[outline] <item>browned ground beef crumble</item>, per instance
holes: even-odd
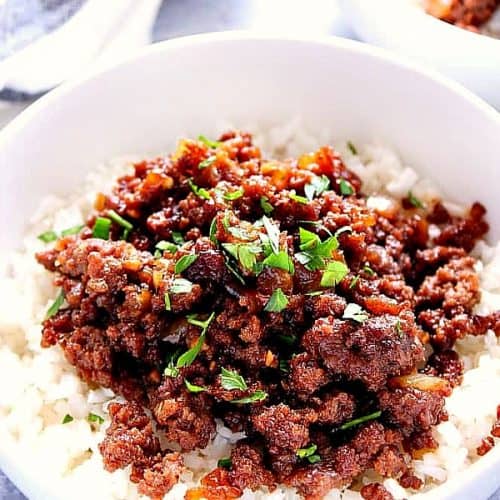
[[[183,140],[173,156],[135,164],[133,174],[119,178],[111,194],[97,196],[95,213],[78,234],[60,238],[52,248],[37,254],[38,261],[55,274],[55,282],[63,291],[66,304],[43,323],[42,347],[59,344],[84,381],[109,387],[129,401],[108,406],[112,422],[100,447],[107,471],[131,465],[131,478],[145,495],[160,499],[176,482],[183,469],[182,455],[161,447],[157,433],[186,451],[206,447],[214,436],[218,417],[233,431],[244,431],[248,438],[237,443],[229,458],[185,495],[189,500],[237,498],[245,488],[275,487],[279,483],[296,488],[306,499],[322,498],[330,489],[347,487],[369,468],[407,488],[419,489],[421,482],[412,472],[410,459],[438,446],[431,429],[447,418],[443,400],[462,380],[463,364],[453,347],[456,340],[468,334],[483,335],[489,328],[500,334],[500,313],[483,317],[472,313],[480,298],[479,281],[469,251],[488,229],[483,206],[474,203],[467,218],[452,217],[439,201],[423,208],[411,195],[381,212],[368,208],[358,178],[329,146],[290,161],[264,160],[249,134],[231,131],[212,144],[204,140]],[[386,499],[392,496],[378,483],[360,489],[365,499]],[[109,239],[96,229],[104,218],[111,222]],[[440,227],[440,235],[432,240],[428,230],[431,223]],[[117,214],[134,226],[126,229]]]
[[[478,33],[480,27],[489,20],[500,4],[500,0],[426,0],[426,7],[428,12],[432,15],[447,22]]]

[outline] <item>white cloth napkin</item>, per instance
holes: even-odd
[[[46,91],[92,66],[105,65],[109,62],[118,60],[129,54],[141,46],[150,42],[151,30],[162,0],[85,0],[67,20],[52,30],[40,27],[46,34],[37,38],[32,42],[0,61],[0,90],[5,89],[15,92],[35,95]],[[9,37],[26,36],[26,29],[18,25],[13,33],[0,33],[6,39],[3,46],[15,46],[15,40],[9,40]],[[46,11],[64,7],[64,0],[37,0]],[[9,0],[0,1],[5,27],[9,19]],[[33,9],[33,2],[22,0],[13,0],[17,5],[10,4],[19,14],[19,2],[23,2]]]

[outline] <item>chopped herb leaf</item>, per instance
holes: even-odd
[[[110,235],[111,220],[109,218],[101,217],[97,217],[94,224],[93,231],[93,237],[108,240]]]
[[[403,336],[403,330],[401,325],[401,321],[398,319],[396,322],[395,326],[399,337],[402,338]]]
[[[353,155],[358,155],[358,151],[357,150],[351,141],[348,141],[347,144],[347,146],[350,151]]]
[[[320,291],[316,291],[308,292],[304,295],[311,296],[318,296],[323,294],[325,292],[322,290],[318,290]]]
[[[223,468],[230,469],[232,465],[232,461],[230,457],[226,457],[228,458],[223,458],[218,460],[217,465],[219,467]]]
[[[185,241],[181,233],[177,231],[173,231],[172,234],[172,238],[173,242],[177,245],[182,245]]]
[[[230,401],[231,403],[238,404],[247,404],[262,401],[268,397],[268,395],[265,391],[261,390],[256,390],[254,393],[247,397]]]
[[[329,189],[330,182],[327,176],[323,175],[321,177],[315,176],[312,181],[304,186],[304,191],[308,200],[312,201],[315,196],[319,196],[325,191]]]
[[[216,157],[215,156],[211,156],[207,158],[199,163],[198,168],[199,169],[203,169],[208,167],[214,163],[216,159]]]
[[[206,391],[208,389],[205,387],[199,386],[192,384],[186,379],[185,378],[184,382],[188,392],[194,393],[198,393]]]
[[[273,292],[271,296],[264,309],[265,311],[270,312],[279,312],[286,308],[288,304],[288,300],[286,296],[280,288],[276,288]]]
[[[175,254],[178,248],[177,245],[171,242],[165,241],[163,240],[158,242],[155,246],[155,248],[161,252],[166,251],[170,253]]]
[[[300,458],[306,458],[312,455],[316,452],[317,448],[317,444],[311,444],[309,447],[305,448],[301,448],[296,451],[296,455]]]
[[[326,269],[323,273],[321,280],[321,286],[326,287],[332,287],[337,285],[349,272],[349,268],[343,262],[339,261],[333,261],[328,263]]]
[[[45,243],[48,243],[57,240],[58,236],[56,232],[52,230],[49,230],[42,233],[37,236],[38,239]]]
[[[283,335],[281,334],[277,336],[280,341],[290,346],[296,343],[297,341],[297,337],[294,335]]]
[[[215,244],[217,244],[217,239],[216,235],[217,231],[217,224],[216,217],[214,217],[210,225],[209,232],[209,237],[211,241]]]
[[[207,138],[203,135],[199,135],[198,138],[199,141],[203,143],[207,146],[214,149],[218,147],[222,144],[222,142],[216,141],[211,140]]]
[[[85,227],[83,224],[78,225],[74,226],[68,228],[61,231],[61,236],[65,237],[66,236],[77,234]]]
[[[349,303],[346,307],[343,314],[343,319],[350,319],[355,321],[359,323],[362,323],[368,319],[368,313],[362,309],[358,304],[354,303]]]
[[[297,193],[292,192],[289,194],[289,198],[298,203],[302,204],[306,204],[308,203],[308,199],[306,197],[295,194]]]
[[[351,281],[349,288],[352,289],[355,287],[359,280],[359,275],[356,275]]]
[[[114,222],[122,227],[126,230],[130,231],[133,229],[133,225],[122,217],[116,212],[113,210],[108,210],[107,214],[109,218],[110,219]]]
[[[269,201],[268,197],[266,196],[262,196],[260,199],[260,205],[265,215],[270,215],[272,212],[274,208]]]
[[[75,419],[71,416],[72,415],[66,414],[62,420],[62,424],[66,424],[71,422]]]
[[[225,264],[228,269],[237,279],[240,283],[244,285],[246,284],[244,279],[243,278],[238,272],[235,268],[234,269],[230,263],[229,263],[227,259],[226,258]]]
[[[288,373],[289,371],[289,361],[287,360],[280,360],[279,363],[279,369],[281,372]]]
[[[239,189],[230,193],[225,193],[223,196],[224,199],[229,201],[233,201],[238,199],[242,197],[244,193],[243,189]]]
[[[190,187],[194,194],[200,198],[207,200],[211,200],[211,197],[209,192],[207,189],[200,187],[193,183],[192,179],[188,179],[188,183]]]
[[[318,235],[312,232],[301,227],[299,227],[300,248],[302,251],[306,251],[316,247],[321,241]]]
[[[165,376],[174,378],[178,376],[179,375],[179,371],[172,363],[171,365],[167,365],[167,366],[164,371],[164,374]]]
[[[411,205],[416,208],[424,208],[424,205],[422,201],[415,196],[412,192],[413,191],[408,191],[407,198]]]
[[[374,276],[375,274],[375,272],[367,263],[363,268],[362,270],[367,274],[370,276]]]
[[[365,422],[379,418],[381,415],[383,413],[379,410],[368,415],[361,417],[358,418],[345,423],[341,426],[340,425],[340,430],[345,430]]]
[[[313,464],[318,462],[321,461],[321,457],[317,454],[315,454],[308,457],[307,456],[307,461],[308,459],[309,463]]]
[[[243,377],[235,371],[228,370],[223,367],[221,369],[221,385],[224,389],[229,390],[235,390],[235,389],[243,391],[249,389]]]
[[[200,320],[196,318],[198,314],[191,314],[186,316],[188,323],[197,326],[203,329],[203,331],[206,331],[211,323],[215,316],[215,312],[212,312],[209,317],[205,320]]]
[[[340,179],[339,184],[341,194],[347,196],[351,195],[354,193],[354,189],[350,183],[344,179]]]
[[[269,242],[274,253],[279,253],[279,242],[280,232],[277,226],[273,224],[267,216],[262,216],[262,222],[269,238]]]
[[[180,274],[181,273],[197,260],[198,256],[193,254],[189,254],[183,256],[176,262],[174,270],[176,274]]]
[[[59,294],[57,296],[52,304],[47,311],[45,316],[45,320],[55,315],[59,310],[63,303],[65,298],[63,290],[60,290]]]
[[[255,248],[252,247],[252,245],[240,244],[238,250],[238,257],[241,264],[245,269],[252,270],[256,263]],[[260,251],[260,249],[257,250]]]
[[[203,330],[196,343],[192,348],[182,354],[177,360],[176,364],[176,368],[180,368],[191,365],[194,361],[201,350],[205,340],[205,330]]]
[[[89,413],[87,417],[88,422],[93,423],[103,424],[104,422],[104,418],[99,415],[93,413]]]
[[[232,235],[241,240],[247,240],[247,241],[252,239],[252,237],[248,232],[248,231],[243,228],[239,227],[229,227],[228,230]]]
[[[165,308],[167,311],[171,311],[171,302],[170,298],[169,293],[165,293],[164,296],[164,300]]]
[[[269,267],[278,268],[286,271],[293,275],[295,270],[294,266],[293,261],[286,251],[283,250],[277,253],[272,253],[262,261],[262,264]]]
[[[305,224],[310,224],[315,226],[319,229],[325,232],[330,236],[332,236],[332,234],[330,230],[319,221],[305,220],[298,220],[297,222]]]
[[[172,285],[170,289],[170,292],[175,294],[182,293],[190,293],[192,289],[193,284],[190,281],[183,278],[176,278],[175,280],[174,278]]]

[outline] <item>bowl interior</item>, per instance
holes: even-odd
[[[496,241],[500,234],[500,206],[497,202],[497,169],[500,156],[500,119],[492,109],[456,85],[443,82],[441,78],[399,62],[375,49],[344,40],[312,41],[276,39],[246,35],[222,34],[175,40],[150,48],[139,57],[60,89],[42,99],[20,116],[0,134],[0,156],[3,178],[0,201],[2,250],[18,247],[23,229],[36,206],[45,195],[69,193],[77,187],[87,172],[100,162],[123,154],[167,151],[181,134],[213,135],[221,121],[229,121],[237,125],[256,124],[261,126],[285,122],[299,114],[310,131],[330,129],[337,138],[359,142],[377,140],[395,148],[405,160],[422,174],[435,180],[447,196],[462,202],[482,201],[488,208],[492,227],[491,238]]]

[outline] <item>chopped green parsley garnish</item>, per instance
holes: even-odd
[[[355,303],[349,303],[346,307],[343,314],[343,319],[349,319],[357,322],[362,323],[368,319],[368,313],[361,308],[362,307]]]
[[[359,275],[356,275],[351,281],[349,287],[351,289],[353,289],[356,285],[358,282],[360,278]]]
[[[229,193],[225,193],[223,196],[224,199],[229,201],[233,201],[238,199],[242,197],[244,193],[243,189],[239,189],[237,190]]]
[[[89,413],[87,417],[88,422],[93,423],[103,424],[104,422],[104,418],[99,415],[93,413]]]
[[[173,280],[172,285],[170,289],[170,292],[175,294],[184,293],[190,293],[192,290],[193,283],[183,278],[177,278]]]
[[[357,155],[358,153],[357,149],[355,147],[351,141],[348,141],[347,144],[347,146],[350,151],[353,155]]]
[[[169,293],[165,293],[164,296],[164,300],[165,308],[167,311],[171,311],[171,302],[170,298]]]
[[[217,239],[216,235],[217,231],[217,222],[216,217],[214,217],[210,225],[209,232],[209,237],[212,242],[212,243],[217,244]]]
[[[177,231],[173,231],[172,234],[172,238],[173,242],[177,245],[182,245],[185,241],[181,233]]]
[[[283,359],[279,361],[279,370],[284,373],[288,373],[289,371],[289,361]]]
[[[252,394],[250,396],[239,399],[232,400],[229,402],[236,404],[248,404],[262,401],[268,397],[268,395],[265,391],[258,389],[260,390],[257,390]]]
[[[340,426],[340,430],[345,430],[353,427],[365,422],[379,418],[381,416],[382,412],[380,410],[370,414],[347,422]]]
[[[363,268],[362,270],[367,274],[370,276],[374,276],[375,274],[375,272],[367,263]]]
[[[216,156],[211,156],[207,158],[199,163],[198,167],[199,169],[203,169],[208,167],[214,163],[216,159]]]
[[[334,251],[338,248],[339,244],[336,237],[332,236],[321,242],[319,236],[312,232],[301,227],[299,228],[300,248],[301,252],[297,253],[295,256],[300,263],[304,265],[309,270],[314,270],[325,269],[326,265],[325,259],[331,258]]]
[[[190,179],[188,179],[188,183],[193,193],[200,198],[207,200],[211,200],[210,192],[206,189],[198,186]]]
[[[71,416],[72,415],[66,414],[62,420],[62,424],[66,424],[71,422],[75,419]]]
[[[400,338],[404,337],[403,336],[403,331],[402,327],[401,322],[398,318],[395,325],[396,329],[396,330]]]
[[[48,243],[57,240],[59,236],[54,230],[49,230],[37,236],[38,239],[46,243]],[[80,232],[84,225],[80,224],[80,225],[73,226],[63,230],[59,233],[63,237],[76,234]]]
[[[155,252],[155,257],[159,258],[160,257],[161,257],[164,251],[168,251],[170,253],[175,254],[178,248],[176,244],[163,240],[158,242],[155,246],[155,248],[157,252]]]
[[[339,183],[340,191],[342,195],[347,196],[351,195],[354,193],[354,189],[350,183],[344,179],[340,179]]]
[[[258,246],[250,243],[246,244],[223,243],[222,245],[223,249],[227,251],[230,255],[240,262],[243,268],[250,270],[254,270],[256,262],[256,254],[259,254],[261,252],[261,248]]]
[[[260,205],[265,215],[270,215],[272,212],[274,208],[269,201],[268,197],[266,196],[262,196],[260,199]]]
[[[301,448],[296,451],[296,455],[300,458],[302,459],[307,458],[307,459],[311,464],[319,462],[322,458],[317,454],[316,453],[317,449],[317,445],[312,443],[309,447],[305,448]]]
[[[226,390],[241,390],[243,391],[249,389],[243,377],[235,371],[225,369],[223,366],[221,369],[221,377],[220,375],[221,382],[221,386]]]
[[[424,206],[423,202],[414,195],[411,190],[409,190],[407,196],[408,200],[411,205],[416,208],[424,208]]]
[[[293,275],[295,270],[294,266],[293,261],[287,252],[283,250],[277,253],[272,253],[267,256],[262,262],[263,265],[267,265],[269,267],[278,268],[286,271]]]
[[[189,254],[183,256],[176,262],[174,270],[176,274],[180,274],[181,273],[197,260],[198,256],[194,254]]]
[[[97,217],[94,224],[93,231],[93,237],[108,240],[110,235],[111,219],[104,217]]]
[[[211,140],[207,138],[203,135],[199,135],[198,138],[199,141],[203,143],[207,146],[214,149],[218,147],[222,144],[222,142]]]
[[[286,308],[288,304],[288,300],[286,296],[280,288],[276,288],[273,292],[271,296],[264,309],[265,311],[270,312],[279,312]]]
[[[294,335],[286,335],[280,334],[277,336],[280,341],[290,346],[294,345],[297,341],[297,337]]]
[[[232,461],[230,457],[226,457],[228,458],[223,458],[218,460],[217,465],[219,467],[230,469],[232,465]]]
[[[273,224],[267,216],[263,216],[261,220],[263,224],[269,238],[269,242],[274,253],[279,253],[279,244],[280,232],[277,226]]]
[[[45,243],[48,243],[57,240],[58,236],[56,232],[52,230],[49,230],[42,233],[37,236],[38,239]]]
[[[297,193],[292,192],[289,194],[289,198],[298,203],[302,204],[306,204],[308,203],[308,199],[306,197],[295,194]]]
[[[205,330],[203,330],[196,343],[193,347],[178,357],[176,364],[176,368],[181,368],[186,366],[190,366],[194,361],[200,352],[205,340]]]
[[[327,176],[323,175],[321,177],[315,176],[312,181],[304,186],[304,190],[306,197],[309,201],[313,200],[315,196],[319,196],[325,191],[329,189],[330,182]]]
[[[201,328],[205,331],[209,326],[215,316],[215,312],[212,312],[209,317],[205,320],[201,320],[197,319],[197,314],[191,314],[186,317],[188,323],[197,326]]]
[[[80,225],[73,226],[68,228],[61,231],[61,236],[65,237],[66,236],[77,234],[85,227],[83,224],[78,224]]]
[[[183,380],[188,391],[189,392],[194,393],[198,393],[206,391],[208,389],[205,387],[192,384],[186,379]]]
[[[122,217],[116,212],[113,210],[108,210],[107,214],[109,218],[110,219],[114,222],[122,227],[126,230],[130,232],[133,228],[133,225]]]
[[[59,310],[63,303],[65,298],[63,290],[60,290],[57,296],[54,301],[46,312],[45,319],[47,319],[55,315]]]
[[[327,264],[326,269],[323,273],[321,280],[321,286],[326,287],[333,287],[340,283],[345,276],[349,273],[349,269],[346,264],[340,261],[332,261]]]

